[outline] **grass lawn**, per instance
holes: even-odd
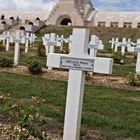
[[[113,140],[117,138],[124,138],[131,137],[137,140],[139,140],[140,138],[140,92],[131,90],[123,89],[108,88],[103,86],[91,85],[85,85],[85,89],[82,120],[82,126],[85,128],[84,131],[91,129],[95,129],[99,130],[103,137],[109,140]],[[13,100],[6,103],[0,100],[0,110],[7,109],[9,102],[15,102],[21,100],[24,102],[24,107],[29,108],[32,106],[34,110],[37,110],[43,114],[47,117],[56,118],[59,122],[63,123],[64,117],[65,103],[67,86],[67,82],[61,81],[55,81],[44,79],[39,76],[25,76],[14,74],[0,73],[0,95],[10,95]],[[36,96],[42,99],[46,100],[40,104],[34,104],[31,100],[32,96]]]

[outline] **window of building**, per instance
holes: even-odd
[[[111,22],[110,25],[110,27],[118,27],[119,23],[117,22]]]
[[[137,28],[140,28],[140,23],[137,23]]]
[[[106,22],[98,22],[98,26],[101,27],[105,27]]]
[[[132,22],[124,22],[124,28],[131,28],[132,26]]]

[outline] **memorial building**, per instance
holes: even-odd
[[[81,26],[85,25],[90,26],[111,27],[118,27],[123,28],[121,27],[130,28],[140,28],[140,12],[134,12],[118,11],[114,12],[104,11],[100,11],[96,10],[90,0],[59,0],[57,4],[54,6],[47,19],[47,24],[50,25],[66,25]]]

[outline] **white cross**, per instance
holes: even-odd
[[[14,58],[14,65],[17,66],[19,62],[20,48],[20,43],[21,41],[20,36],[20,32],[18,31],[17,30],[15,39],[14,42],[15,40],[15,45]]]
[[[112,40],[108,42],[111,43],[111,48],[113,51],[115,43],[115,38],[112,38]]]
[[[48,43],[49,47],[49,53],[54,53],[55,52],[56,40],[56,34],[55,33],[51,33],[50,35],[50,39]]]
[[[129,46],[130,48],[131,46],[131,39],[128,39],[127,46],[127,50]]]
[[[33,35],[33,46],[35,41],[35,40],[37,37],[34,33]]]
[[[55,52],[56,42],[56,34],[55,33],[51,33],[50,35],[50,39],[47,43],[49,53],[54,53]],[[52,70],[52,67],[48,67],[48,70]]]
[[[26,40],[25,34],[24,36],[21,36],[21,44],[25,44]]]
[[[26,33],[25,42],[25,53],[27,53],[29,48],[29,42],[30,38],[29,33]]]
[[[70,35],[68,40],[69,46],[69,50],[71,50],[72,44],[72,35]]]
[[[93,72],[95,67],[94,64],[97,67],[96,71],[101,65],[103,70],[99,71],[100,72],[107,68],[109,66],[104,65],[104,61],[102,57],[96,60],[96,58],[90,57],[88,54],[88,46],[89,34],[89,30],[87,29],[75,29],[73,30],[72,41],[72,45],[70,53],[68,55],[64,54],[58,54],[50,53],[48,54],[47,65],[50,67],[62,68],[69,69],[69,76],[67,94],[66,108],[65,115],[64,131],[63,140],[79,140],[80,133],[81,117],[82,112],[83,96],[84,91],[85,75],[85,71],[89,71]],[[112,72],[109,69],[108,73]],[[98,64],[99,62],[99,66],[98,68]]]
[[[49,46],[47,42],[50,40],[50,34],[45,34],[45,36],[43,38],[42,36],[43,44],[45,47],[45,51],[46,57],[48,55],[49,51]]]
[[[6,37],[5,39],[6,35],[6,32],[3,32],[2,38],[3,40],[3,46],[5,46],[5,41]]]
[[[128,47],[128,52],[137,52],[137,57],[136,68],[136,72],[139,73],[140,73],[140,46],[136,46],[138,47]]]
[[[128,41],[127,43],[126,38],[123,38],[122,41],[122,43],[120,43],[121,49],[121,55],[124,56],[125,55],[125,51],[128,46]],[[124,63],[124,57],[122,57],[121,63]]]
[[[33,33],[31,33],[30,40],[30,48],[33,43],[34,46],[35,39],[38,37]]]
[[[104,45],[102,41],[103,40],[99,40],[99,44],[98,48],[99,50],[103,50],[104,49]]]
[[[127,44],[126,38],[123,38],[122,41],[122,43],[120,43],[121,49],[121,53],[123,57],[125,53],[125,50],[127,46],[128,42]]]
[[[60,39],[61,45],[60,51],[61,50],[62,52],[63,48],[64,36],[65,35],[61,35],[61,41]]]
[[[97,51],[99,44],[99,39],[96,35],[92,35],[91,38],[91,40],[89,44],[90,50],[90,56],[92,57],[96,57]]]
[[[116,38],[115,43],[115,50],[113,51],[117,52],[118,50],[119,44],[120,46],[119,39],[120,38]]]
[[[137,53],[138,51],[137,57],[136,68],[136,72],[140,74],[140,48],[137,48]]]
[[[11,35],[10,37],[10,32],[7,32],[7,34],[5,38],[6,38],[6,51],[9,51],[10,43],[10,39]]]
[[[14,37],[12,36],[10,36],[10,43],[14,43]]]
[[[63,50],[63,45],[65,38],[64,40],[64,35],[61,35],[60,39],[57,35],[56,38],[56,42],[57,42],[56,46],[59,46],[61,51]]]

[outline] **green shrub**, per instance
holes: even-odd
[[[0,60],[0,67],[12,67],[13,65],[13,60],[7,57],[1,57]]]
[[[125,56],[122,56],[120,52],[116,52],[115,54],[114,52],[113,58],[115,63],[120,64],[121,64],[121,60],[125,59]]]
[[[38,46],[37,54],[38,53],[37,55],[40,56],[45,56],[45,47],[43,46]]]
[[[68,54],[69,52],[69,48],[67,47],[63,47],[62,53],[64,54]]]
[[[129,73],[128,77],[127,75],[128,84],[132,86],[139,86],[140,84],[140,73],[131,73],[133,72]]]
[[[4,46],[2,45],[0,45],[0,51],[3,51],[4,50]]]
[[[42,68],[39,62],[37,61],[33,61],[29,64],[28,68],[31,74],[36,75],[43,73],[42,72]]]

